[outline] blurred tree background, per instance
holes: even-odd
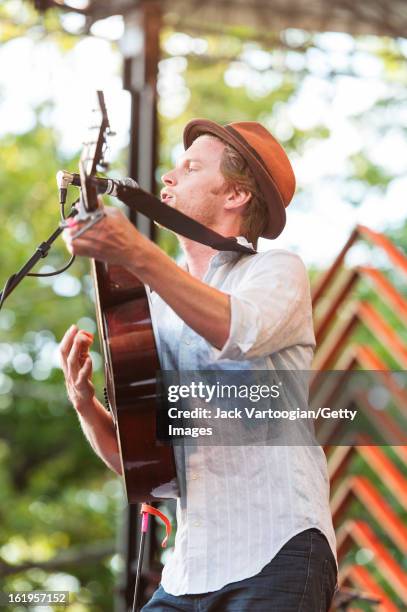
[[[87,261],[76,260],[71,268],[59,276],[43,279],[27,278],[7,300],[0,314],[0,589],[8,591],[43,588],[76,591],[78,599],[67,608],[75,612],[112,610],[114,589],[122,564],[116,540],[124,502],[121,484],[94,455],[80,431],[78,420],[67,400],[56,348],[64,332],[73,323],[95,332],[92,290]],[[381,95],[373,95],[371,105],[348,114],[350,123],[365,136],[363,145],[347,157],[346,163],[313,182],[299,181],[296,204],[312,219],[313,194],[318,190],[331,193],[358,208],[373,194],[379,200],[403,181],[406,160],[398,159],[381,164],[370,152],[393,135],[406,147],[407,41],[370,37],[336,39],[330,46],[321,35],[295,30],[259,37],[245,26],[216,30],[179,32],[167,25],[162,32],[163,58],[159,66],[160,156],[157,178],[170,167],[181,148],[182,126],[193,117],[204,116],[222,123],[232,120],[259,120],[276,134],[294,161],[330,139],[329,106],[334,107],[339,85],[345,78],[357,82],[371,78],[382,81]],[[34,119],[28,130],[7,130],[3,120],[0,141],[1,259],[2,283],[26,261],[37,245],[50,235],[59,222],[55,175],[58,169],[76,169],[79,150],[69,155],[60,147],[59,133],[52,120],[55,101],[48,99],[33,107]],[[5,0],[0,7],[0,53],[22,38],[29,38],[39,45],[54,45],[61,53],[70,54],[80,42],[80,37],[61,28],[60,15],[52,10],[41,21],[28,4],[13,0]],[[292,110],[302,91],[316,82],[325,84],[320,93],[329,113],[311,109],[301,124]],[[47,272],[61,268],[69,257],[60,239],[37,271]],[[407,248],[407,222],[394,222],[389,209],[389,227],[382,227],[401,249]],[[177,254],[176,241],[168,232],[160,231],[159,242],[170,254]],[[93,352],[97,390],[103,387],[97,343]],[[124,147],[115,157],[114,166],[124,172],[126,152]],[[367,285],[358,290],[385,308]],[[310,274],[313,279],[327,264],[311,265]],[[393,272],[388,261],[381,261],[381,267],[390,277]],[[7,101],[0,87],[0,116]],[[392,326],[405,335],[405,330],[394,316]],[[116,43],[111,41],[111,53],[120,56]],[[375,249],[369,249],[367,257],[376,258]],[[406,296],[405,285],[398,284]],[[339,252],[341,240],[334,246]],[[405,191],[399,188],[405,202]]]

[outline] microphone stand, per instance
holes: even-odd
[[[30,272],[39,260],[46,257],[53,243],[65,229],[65,225],[62,223],[51,235],[47,240],[38,245],[34,253],[18,272],[10,276],[6,282],[4,287],[0,294],[0,311],[5,300],[26,276],[31,276]],[[73,205],[72,209],[66,218],[74,217],[78,212]],[[66,267],[52,274],[53,275],[66,269]],[[68,265],[72,264],[71,260]],[[40,274],[37,276],[44,276]]]

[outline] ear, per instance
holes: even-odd
[[[225,202],[224,206],[225,210],[230,210],[237,209],[243,206],[249,202],[252,197],[252,193],[239,186],[231,187],[225,195]]]

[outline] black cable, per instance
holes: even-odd
[[[61,221],[65,221],[66,220],[65,209],[65,203],[60,203],[60,215]],[[71,212],[69,216],[73,216],[72,214],[73,210],[71,210]],[[73,204],[73,205],[78,202],[78,200]]]
[[[63,226],[60,226],[47,241],[43,242],[37,247],[36,252],[37,257],[45,258],[48,254],[51,244],[62,231]],[[75,256],[73,254],[67,264],[58,270],[46,273],[29,273],[24,271],[24,276],[41,277],[46,277],[55,276],[64,272],[72,265],[75,260]],[[13,274],[7,279],[0,296],[0,311],[2,307],[9,290],[14,288],[13,283],[17,276],[17,274]],[[71,210],[67,218],[65,215],[64,205],[62,203],[60,208],[61,220],[64,221],[68,218],[74,217],[79,212],[73,207],[79,202],[78,198],[72,205]],[[19,275],[17,284],[22,280]],[[35,265],[35,261],[31,266]],[[30,263],[33,258],[31,258]],[[20,275],[21,271],[18,274]]]
[[[60,213],[61,221],[65,221],[68,218],[74,217],[78,214],[78,210],[74,206],[80,202],[80,198],[77,198],[71,205],[71,209],[69,214],[68,215],[68,216],[65,215],[65,204],[66,203],[60,202]]]
[[[27,273],[26,276],[37,277],[48,277],[57,275],[62,273],[68,269],[72,265],[75,260],[76,256],[72,255],[68,263],[63,267],[53,272],[45,273]],[[0,311],[7,294],[9,288],[16,275],[17,274],[13,274],[7,279],[5,284],[1,293],[0,304]]]
[[[66,270],[71,266],[74,261],[76,256],[72,255],[68,263],[62,268],[56,271],[47,273],[27,273],[26,276],[39,277],[48,277],[60,274]]]
[[[68,263],[63,267],[56,271],[47,273],[29,273],[25,276],[40,277],[48,277],[52,276],[57,275],[65,271],[72,265],[75,260],[75,255],[72,255]],[[79,197],[71,206],[71,210],[68,216],[68,218],[74,217],[78,211],[74,207],[79,201]],[[61,221],[65,221],[67,217],[66,218],[65,211],[65,203],[60,203],[60,213]]]

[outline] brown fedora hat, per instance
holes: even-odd
[[[191,121],[185,126],[183,138],[185,148],[189,147],[198,136],[209,133],[219,137],[237,150],[246,161],[254,176],[268,206],[269,214],[269,222],[263,234],[265,238],[275,238],[283,231],[286,221],[286,214],[285,209],[292,199],[295,189],[295,178],[291,164],[283,148],[265,127],[256,122],[237,122],[222,126],[212,121],[203,119],[196,119]]]

